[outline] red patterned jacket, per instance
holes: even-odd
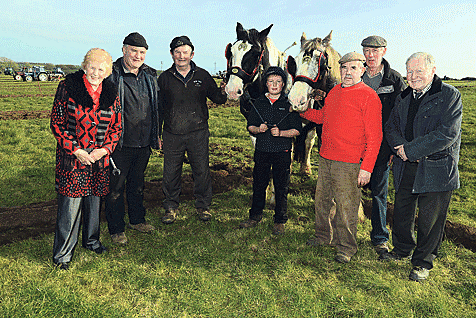
[[[55,188],[58,193],[65,196],[73,197],[90,196],[105,196],[109,191],[109,156],[114,150],[122,133],[120,105],[117,95],[117,87],[107,79],[102,82],[102,90],[99,100],[99,107],[94,107],[93,100],[89,94],[83,80],[83,70],[67,76],[58,86],[52,109],[50,125],[54,136],[57,140]],[[82,165],[73,153],[78,149],[83,149],[89,152],[97,148],[105,148],[109,153],[91,166]]]

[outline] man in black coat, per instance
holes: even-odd
[[[112,155],[112,159],[121,172],[119,175],[111,175],[110,192],[106,199],[106,216],[108,223],[109,232],[114,243],[127,244],[127,238],[124,231],[125,227],[124,217],[125,213],[124,191],[125,189],[127,197],[129,222],[128,227],[146,233],[152,232],[155,228],[146,222],[145,218],[146,210],[143,204],[144,176],[151,152],[151,148],[160,149],[159,130],[159,113],[157,76],[156,70],[143,63],[148,47],[145,37],[136,32],[132,32],[123,40],[123,57],[119,58],[113,65],[112,79],[118,86],[118,93],[122,108],[123,132],[118,146]]]
[[[398,72],[391,68],[388,62],[383,58],[387,49],[387,43],[385,39],[379,36],[369,36],[362,41],[363,51],[366,61],[366,70],[362,78],[363,82],[376,91],[382,103],[382,128],[388,119],[393,108],[397,97],[406,86],[402,77]],[[369,185],[371,190],[372,204],[371,224],[372,222],[371,241],[375,250],[379,254],[388,252],[388,248],[389,232],[386,226],[388,184],[391,156],[392,152],[386,140],[384,131],[384,134]]]
[[[179,211],[179,197],[181,190],[181,181],[182,167],[186,152],[191,166],[194,183],[194,195],[196,199],[196,209],[199,217],[203,222],[211,219],[210,207],[212,199],[212,192],[211,177],[209,165],[209,138],[207,98],[218,104],[224,104],[227,100],[223,84],[221,89],[217,87],[216,83],[207,71],[197,66],[192,60],[194,53],[194,47],[188,36],[180,36],[173,39],[170,44],[170,53],[174,62],[172,66],[161,74],[158,81],[160,89],[160,101],[163,112],[163,133],[162,137],[164,157],[163,180],[162,187],[165,197],[164,204],[165,214],[162,219],[162,223],[169,224],[174,222]]]

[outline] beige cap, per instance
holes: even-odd
[[[341,57],[342,58],[338,61],[340,65],[351,61],[360,61],[364,63],[366,60],[364,56],[364,55],[361,54],[356,52],[350,52]]]

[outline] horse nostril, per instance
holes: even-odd
[[[238,96],[239,95],[243,94],[242,93],[242,92],[239,88],[237,91]]]

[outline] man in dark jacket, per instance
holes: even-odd
[[[223,84],[221,90],[217,86],[215,81],[206,70],[196,66],[192,59],[194,55],[194,47],[190,40],[187,36],[180,36],[173,39],[170,44],[170,51],[174,64],[159,76],[160,97],[163,113],[163,145],[164,157],[163,182],[162,186],[165,197],[164,204],[165,214],[162,220],[166,225],[174,222],[178,213],[182,168],[186,151],[191,166],[194,183],[194,195],[196,199],[196,208],[199,218],[203,221],[208,221],[212,217],[209,210],[212,198],[212,189],[209,162],[209,139],[207,98],[218,104],[224,104],[227,100]]]
[[[394,184],[396,193],[392,236],[394,248],[390,253],[381,254],[380,260],[396,260],[412,256],[413,267],[408,278],[417,281],[425,280],[433,266],[433,261],[437,256],[442,239],[452,191],[460,187],[458,168],[459,155],[461,140],[462,104],[460,92],[452,86],[442,82],[435,74],[436,69],[433,57],[427,53],[415,53],[409,57],[406,63],[408,86],[397,98],[395,106],[385,127],[388,143],[396,153],[393,164]],[[416,243],[414,233],[416,208],[417,202],[419,207],[418,224],[418,234]]]
[[[362,78],[363,82],[376,91],[382,103],[382,126],[383,128],[390,115],[395,103],[396,98],[406,86],[402,77],[398,72],[391,68],[389,64],[383,57],[385,55],[387,43],[385,39],[379,36],[369,36],[362,41],[363,51],[366,61],[366,70]],[[386,140],[385,132],[369,185],[371,190],[372,204],[371,224],[372,222],[371,241],[375,250],[379,254],[388,252],[388,248],[389,232],[386,226],[388,183],[390,167],[390,160],[392,152]]]
[[[146,223],[145,216],[146,210],[143,204],[144,173],[148,163],[152,148],[160,149],[159,129],[158,88],[156,70],[146,65],[144,61],[148,46],[144,37],[135,32],[128,35],[123,42],[123,56],[114,62],[111,78],[118,86],[118,93],[122,108],[123,128],[123,133],[116,149],[112,155],[113,162],[121,172],[119,175],[111,175],[110,192],[106,199],[106,216],[113,243],[124,244],[128,242],[124,232],[125,226],[124,217],[125,213],[124,194],[125,188],[127,197],[129,221],[129,227],[138,231],[148,233],[156,229],[151,225]]]

